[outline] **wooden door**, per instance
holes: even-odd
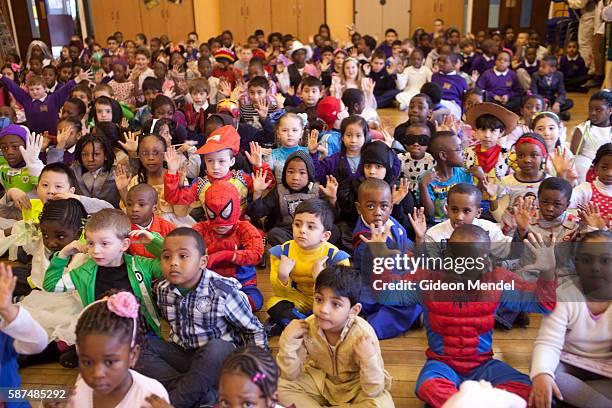
[[[291,34],[295,36],[298,35],[297,6],[297,0],[271,0],[271,13],[272,31],[276,32],[280,32],[283,34]],[[316,23],[320,24],[320,21]]]
[[[422,27],[428,32],[433,32],[433,20],[438,18],[438,2],[441,0],[423,0],[421,1],[411,1],[410,24],[411,31],[415,31],[418,27]]]
[[[379,1],[365,0],[355,0],[355,24],[357,31],[363,35],[368,34],[377,39],[377,43],[382,37],[381,37],[384,32],[382,25],[383,16],[382,15],[382,8],[380,5]],[[417,1],[413,1],[413,3],[417,3]]]
[[[115,8],[115,2],[111,0],[112,1],[89,1],[89,10],[93,25],[93,29],[97,42],[104,46],[106,45],[106,38],[111,35],[116,31],[118,26],[117,21],[117,11]]]
[[[246,43],[247,36],[254,35],[255,30],[262,29],[266,33],[270,33],[272,30],[272,13],[270,0],[246,0],[246,14],[245,35],[241,38],[237,38],[237,42]]]
[[[181,4],[177,4],[170,2],[165,2],[167,22],[168,36],[174,43],[187,41],[187,33],[195,30],[193,0],[183,0]]]
[[[158,37],[168,32],[167,28],[166,11],[165,7],[161,4],[150,9],[145,6],[144,2],[140,2],[140,15],[142,24],[141,27],[141,31],[149,38]]]
[[[464,0],[435,0],[438,2],[437,9],[437,18],[441,18],[444,22],[446,28],[453,27],[457,28],[460,32],[464,32]]]
[[[380,34],[380,41],[384,41],[384,33],[387,28],[394,28],[398,33],[398,39],[409,38],[412,34],[412,27],[410,24],[410,0],[387,0],[385,5],[381,6],[382,10],[382,28]]]
[[[140,8],[140,0],[115,0],[115,12],[117,24],[117,31],[121,31],[124,35],[124,39],[134,39],[136,34],[142,32],[142,26]]]
[[[483,31],[488,32],[488,24],[489,4],[489,0],[473,0],[473,7],[472,18],[471,31],[476,35],[480,31],[485,30]]]
[[[231,1],[227,1],[223,3],[223,10],[220,14],[220,25],[223,30],[228,30],[232,32],[235,42],[239,42],[242,43],[246,37],[246,29],[245,25],[246,19],[245,13],[246,11],[245,0],[233,0]]]
[[[297,0],[297,19],[298,29],[296,34],[303,44],[307,44],[311,42],[313,37],[318,31],[319,26],[325,21],[325,0]]]

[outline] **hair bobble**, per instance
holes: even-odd
[[[252,382],[256,383],[260,381],[260,380],[264,380],[268,377],[267,376],[266,374],[261,372],[256,372],[258,373],[254,374],[252,378],[251,377]]]
[[[129,318],[133,320],[133,328],[130,348],[133,348],[135,344],[137,331],[139,311],[140,306],[136,298],[132,293],[123,291],[112,295],[107,299],[107,306],[108,310],[121,317]]]
[[[308,115],[305,113],[297,113],[297,117],[298,115],[302,121],[303,124],[303,128],[306,128],[308,124]]]

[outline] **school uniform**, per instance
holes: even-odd
[[[369,76],[375,83],[374,89],[373,93],[377,103],[378,108],[384,108],[392,106],[394,98],[400,92],[396,87],[396,74],[390,75],[385,68],[378,72],[371,71]]]
[[[566,98],[566,90],[564,84],[564,77],[563,73],[559,71],[556,71],[544,77],[537,72],[532,75],[531,88],[531,92],[534,94],[540,95],[547,99],[551,105],[556,102],[560,104],[560,111],[563,112],[567,111],[573,107],[573,100]]]
[[[520,104],[520,98],[523,93],[523,88],[519,82],[516,74],[513,70],[507,69],[503,72],[499,72],[494,68],[484,72],[478,79],[476,83],[477,87],[485,91],[485,100],[489,102],[500,103],[494,99],[494,97],[507,95],[509,98],[507,102],[503,105],[507,108],[513,111],[517,112]]]
[[[566,55],[561,57],[559,64],[559,71],[563,73],[564,77],[564,82],[567,92],[584,92],[587,88],[582,87],[588,80],[587,76],[588,72],[584,59],[579,55],[577,55],[573,58],[571,58]]]
[[[474,61],[478,54],[474,53],[470,54],[472,55],[461,54],[463,58],[463,64],[461,70],[469,75],[471,75],[472,71],[474,70],[473,65]]]
[[[478,54],[474,59],[471,67],[472,71],[476,70],[480,74],[484,73],[487,69],[492,69],[495,65],[496,55],[490,57],[484,54]]]
[[[531,78],[533,74],[539,70],[540,61],[536,59],[533,63],[529,63],[527,60],[523,59],[521,63],[516,67],[516,73],[519,81],[525,91],[529,90],[531,85]]]
[[[70,80],[58,90],[39,99],[32,99],[28,93],[22,89],[13,81],[6,77],[1,77],[0,81],[14,97],[16,101],[22,105],[26,114],[26,120],[27,126],[31,132],[40,133],[47,131],[52,134],[57,131],[58,119],[58,113],[66,100],[69,96],[72,89],[76,84],[75,80]]]
[[[453,115],[460,119],[462,115],[462,101],[464,93],[467,91],[468,87],[467,83],[464,78],[453,71],[453,72],[447,74],[437,73],[433,74],[432,77],[431,82],[435,83],[440,86],[442,93],[441,104],[450,110]]]

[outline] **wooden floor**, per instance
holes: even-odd
[[[381,342],[382,353],[386,368],[393,378],[392,394],[396,407],[401,408],[423,407],[423,403],[414,396],[414,388],[419,372],[425,361],[424,351],[427,347],[427,341],[424,329],[406,332],[403,336]],[[493,347],[496,358],[507,362],[514,367],[523,372],[528,373],[533,344],[541,319],[539,315],[531,315],[531,325],[527,328],[516,328],[508,332],[495,330]],[[24,388],[39,388],[43,386],[69,386],[74,384],[77,376],[77,370],[66,369],[57,364],[47,364],[27,368],[20,371]],[[572,120],[566,124],[569,136],[576,124],[586,119],[588,114],[588,95],[580,94],[570,94],[575,103],[572,113]],[[385,126],[393,126],[406,120],[406,113],[389,109],[379,110]],[[258,285],[266,298],[272,294],[269,278],[269,270],[258,270]],[[276,352],[278,343],[278,337],[270,339],[271,348]],[[264,312],[258,312],[259,318],[264,321],[268,315]]]

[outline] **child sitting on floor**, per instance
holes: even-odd
[[[166,236],[161,254],[161,266],[164,278],[156,287],[156,298],[161,314],[170,324],[168,343],[157,336],[148,336],[148,347],[143,353],[137,368],[139,372],[157,379],[169,389],[170,401],[175,407],[190,407],[209,404],[217,399],[216,391],[221,363],[235,348],[246,342],[263,348],[267,348],[267,340],[261,324],[252,311],[246,296],[239,290],[240,284],[234,279],[222,277],[207,268],[206,246],[201,235],[192,229],[180,226]]]
[[[394,403],[390,395],[391,377],[385,369],[378,340],[373,329],[363,318],[359,317],[362,305],[358,302],[361,283],[359,277],[348,266],[329,266],[317,276],[314,287],[314,298],[313,315],[303,320],[293,320],[283,333],[279,341],[279,350],[277,358],[281,373],[278,389],[279,401],[283,404],[295,403],[299,406],[332,406],[367,405],[394,408]],[[306,365],[307,359],[311,361],[311,365]]]
[[[608,262],[612,234],[608,231],[594,231],[586,234],[578,243],[576,248],[575,267],[579,278],[562,284],[557,291],[559,301],[551,314],[543,318],[534,346],[530,374],[533,384],[529,400],[531,406],[538,408],[550,408],[554,398],[578,408],[602,408],[612,406],[612,380],[600,372],[594,372],[592,365],[600,364],[609,369],[609,362],[612,357],[612,317],[610,277],[612,272]]]
[[[556,280],[553,247],[544,245],[541,236],[530,235],[526,245],[536,254],[536,263],[527,268],[541,270],[537,282],[526,282],[508,270],[493,266],[490,254],[490,240],[487,232],[478,226],[466,224],[455,229],[449,240],[449,247],[440,270],[419,269],[405,273],[401,279],[417,283],[414,290],[394,291],[392,300],[400,304],[420,304],[424,309],[428,343],[427,360],[417,380],[416,393],[419,398],[435,408],[440,408],[458,389],[463,381],[487,379],[495,387],[507,390],[527,400],[530,392],[530,382],[528,377],[500,360],[493,359],[492,339],[495,313],[501,307],[519,311],[550,313],[555,305]],[[502,282],[513,282],[513,290],[484,288],[472,290],[444,290],[424,289],[420,283],[443,284],[453,283],[467,288],[470,283],[497,283]],[[389,230],[379,227],[372,230],[372,238],[367,240],[374,257],[395,257],[400,251],[392,251],[380,245],[389,239]],[[464,262],[466,258],[472,258],[474,267],[466,267],[461,271],[454,267],[460,257]],[[415,221],[415,229],[425,229],[425,217],[419,216]],[[445,347],[454,343],[457,347]]]
[[[303,319],[312,311],[313,301],[313,287],[316,277],[325,266],[334,264],[349,265],[349,255],[327,242],[330,238],[333,225],[333,212],[327,203],[319,199],[310,199],[300,203],[295,210],[293,222],[293,240],[284,243],[270,249],[270,279],[274,295],[267,302],[267,307],[270,318],[266,325],[268,335],[277,335],[294,319]]]
[[[112,403],[117,407],[140,406],[146,403],[146,398],[151,394],[159,395],[161,401],[168,403],[168,394],[162,384],[133,370],[142,350],[144,338],[143,329],[146,325],[140,311],[139,302],[130,291],[119,291],[109,296],[105,296],[87,306],[80,315],[76,327],[76,332],[80,373],[68,405],[71,408],[102,405]],[[107,384],[100,386],[101,378],[106,379]]]
[[[153,187],[145,183],[140,183],[130,188],[127,194],[125,206],[126,213],[131,222],[131,230],[145,230],[158,233],[163,238],[170,232],[176,228],[174,224],[157,215],[156,215],[158,199],[158,193]],[[132,255],[136,255],[151,258],[157,258],[152,254],[146,250],[144,245],[138,242],[138,237],[130,237],[131,243],[128,252]]]
[[[302,151],[298,150],[290,155],[285,162],[281,182],[277,183],[275,188],[263,197],[263,194],[270,184],[265,180],[267,176],[260,171],[256,174],[253,184],[254,188],[253,199],[248,208],[248,213],[255,225],[263,227],[261,221],[265,216],[265,223],[268,228],[266,235],[266,241],[272,247],[291,240],[292,236],[292,223],[296,207],[303,201],[313,198],[326,198],[332,207],[335,206],[338,183],[332,174],[325,177],[326,185],[322,186],[314,178],[314,167],[312,158]]]
[[[402,225],[390,215],[393,208],[391,189],[386,181],[375,178],[368,178],[359,185],[356,207],[359,216],[353,235],[353,263],[355,270],[359,272],[362,285],[359,301],[361,303],[363,316],[373,328],[379,340],[396,337],[408,330],[419,317],[422,309],[418,306],[403,306],[389,305],[381,302],[377,293],[373,292],[369,265],[372,265],[372,256],[365,241],[370,237],[372,228],[382,225],[390,230],[390,237],[385,244],[390,248],[405,253],[413,250],[413,244]]]
[[[219,383],[219,403],[221,407],[246,406],[256,406],[256,401],[262,401],[265,408],[284,408],[278,404],[277,386],[279,375],[279,368],[270,352],[255,346],[248,346],[232,353],[223,363],[220,374]]]
[[[239,193],[233,185],[226,181],[218,181],[205,191],[205,205],[206,221],[196,223],[192,228],[201,234],[206,244],[208,259],[208,267],[220,275],[229,278],[233,278],[239,281],[241,285],[241,291],[246,294],[253,311],[259,310],[263,303],[263,296],[257,286],[257,279],[255,265],[259,264],[264,253],[264,246],[261,232],[254,227],[248,220],[240,220],[241,213]]]

